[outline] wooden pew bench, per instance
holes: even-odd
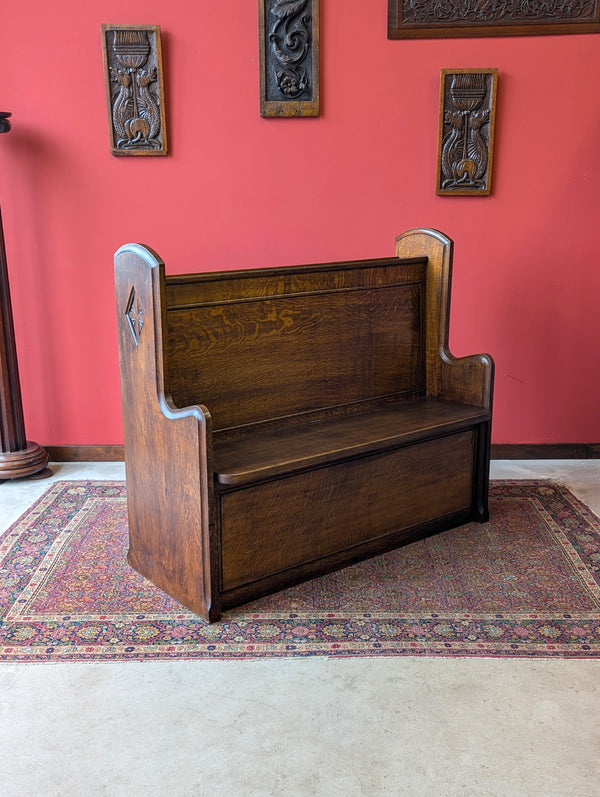
[[[213,622],[223,611],[288,586],[470,520],[487,521],[493,362],[487,354],[454,359],[448,349],[452,241],[433,230],[411,230],[397,238],[394,258],[227,272],[165,276],[164,264],[152,250],[137,244],[124,245],[115,255],[115,266],[130,541],[128,559],[133,567],[187,607]]]

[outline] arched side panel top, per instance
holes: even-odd
[[[115,281],[117,293],[117,311],[120,330],[125,328],[123,320],[124,315],[131,334],[133,345],[126,334],[127,346],[137,348],[142,341],[143,333],[145,348],[148,352],[154,352],[155,356],[144,363],[144,374],[155,371],[156,395],[151,395],[151,401],[157,400],[166,418],[179,417],[181,413],[172,405],[168,377],[169,352],[166,344],[166,324],[165,267],[164,262],[154,250],[147,246],[135,242],[122,246],[115,254]],[[185,411],[195,410],[201,421],[206,421],[209,417],[208,409],[201,405]],[[127,294],[127,300],[123,303],[124,290]],[[121,347],[126,341],[120,340]],[[129,349],[123,349],[124,354]]]
[[[157,253],[148,247],[137,243],[123,245],[115,254],[115,283],[117,295],[117,312],[121,354],[126,355],[139,349],[138,359],[144,359],[145,351],[149,353],[163,350],[163,332],[164,298],[161,286],[164,284],[164,263]],[[164,404],[165,387],[164,378],[164,361],[156,356],[149,362],[143,362],[144,374],[150,370],[155,371],[156,395],[149,397],[151,401],[158,400]],[[121,357],[121,366],[123,369],[123,357]],[[127,336],[127,328],[131,334]],[[120,334],[124,331],[124,339]]]
[[[449,332],[450,297],[453,261],[453,241],[438,230],[423,228],[406,231],[396,239],[396,255],[401,258],[423,256],[428,257],[426,299],[426,382],[428,395],[461,402],[491,409],[492,401],[494,366],[493,358],[486,354],[477,354],[460,358],[453,357],[448,348]]]
[[[119,335],[122,399],[129,398],[135,403],[137,411],[146,406],[148,410],[159,401],[164,390],[163,364],[155,353],[162,348],[162,304],[160,292],[161,274],[165,265],[155,252],[139,244],[126,244],[115,253],[115,275],[116,307]],[[126,404],[123,409],[126,421]],[[151,383],[148,378],[151,373],[153,377]]]
[[[426,327],[426,382],[428,395],[439,395],[441,388],[441,373],[442,359],[448,354],[449,309],[452,264],[453,242],[448,237],[437,231],[425,228],[406,231],[396,239],[396,255],[401,258],[424,256],[428,257],[427,274],[425,323]]]

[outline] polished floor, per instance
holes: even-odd
[[[583,661],[407,658],[336,660],[311,658],[246,662],[168,662],[148,663],[0,664],[0,797],[188,796],[244,797],[273,795],[295,797],[379,795],[527,797],[597,797],[600,793],[600,661]],[[499,461],[492,464],[492,478],[549,478],[566,484],[600,515],[600,460],[584,461]],[[17,481],[0,483],[0,532],[15,520],[49,485],[49,481]],[[53,465],[55,479],[123,479],[122,463]]]

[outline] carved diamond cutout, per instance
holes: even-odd
[[[126,315],[135,345],[137,346],[140,335],[144,324],[145,316],[142,305],[136,295],[134,286],[132,288],[129,297],[126,310]]]

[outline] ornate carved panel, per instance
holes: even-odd
[[[145,320],[145,314],[143,308],[139,299],[136,295],[135,288],[132,286],[129,296],[125,313],[135,345],[137,346]]]
[[[580,33],[600,32],[600,0],[388,0],[388,38],[423,38]]]
[[[167,155],[167,147],[160,30],[159,26],[142,25],[134,26],[122,26],[102,25],[102,43],[111,152],[115,155]]]
[[[489,195],[491,191],[496,97],[498,76],[497,69],[480,69],[452,70],[448,69],[441,72],[438,150],[437,184],[436,193],[440,195]]]
[[[319,0],[259,0],[260,64],[260,114],[264,117],[318,116],[320,111],[319,84]]]

